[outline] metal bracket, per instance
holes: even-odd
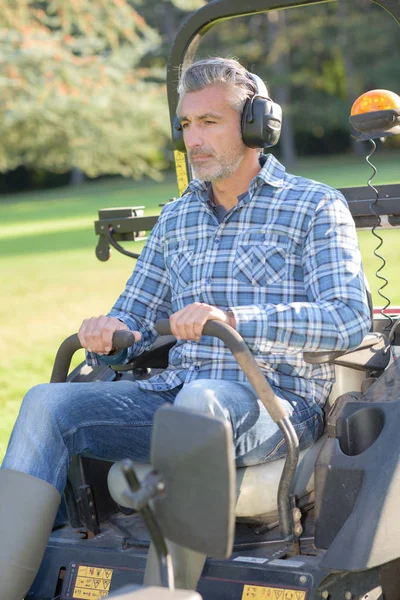
[[[78,487],[79,496],[77,504],[78,505],[78,509],[81,515],[81,519],[87,531],[88,537],[93,537],[101,532],[100,530],[97,513],[95,506],[92,489],[90,485],[85,484]]]

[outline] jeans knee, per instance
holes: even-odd
[[[186,408],[221,418],[229,419],[229,414],[218,399],[215,388],[209,380],[197,380],[183,386],[183,387],[177,395],[175,399],[174,405],[180,407]]]
[[[37,408],[37,407],[42,405],[44,397],[46,396],[46,384],[39,384],[29,389],[24,398],[21,405],[20,414],[26,414],[27,416],[34,412]]]
[[[19,420],[23,420],[27,425],[30,421],[36,428],[43,427],[50,421],[57,420],[57,414],[63,404],[62,399],[57,392],[56,384],[40,384],[31,388],[26,394],[21,405],[19,416]]]

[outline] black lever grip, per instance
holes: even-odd
[[[73,354],[82,347],[77,334],[73,334],[66,339],[60,346],[55,358],[53,369],[50,381],[52,383],[66,382]],[[131,331],[119,330],[113,333],[113,348],[128,348],[134,344],[134,336]]]

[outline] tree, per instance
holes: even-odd
[[[271,63],[271,71],[274,76],[275,83],[274,90],[274,101],[278,103],[282,108],[284,117],[282,121],[281,139],[282,159],[287,167],[292,166],[296,158],[295,138],[290,107],[291,103],[291,93],[290,78],[291,70],[290,66],[289,43],[286,46]],[[290,38],[286,23],[286,15],[284,11],[271,11],[268,15],[268,31],[270,35],[272,45],[278,35],[280,39],[289,40]]]
[[[116,173],[137,178],[145,173],[156,177],[163,162],[162,150],[169,135],[168,116],[163,72],[156,68],[140,66],[143,57],[155,51],[160,42],[158,33],[151,29],[133,6],[125,0],[83,0],[36,2],[29,0],[0,0],[0,140],[0,170],[5,171],[23,164],[62,173],[76,167],[91,177],[106,173]]]

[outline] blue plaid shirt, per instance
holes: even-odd
[[[233,311],[237,329],[250,348],[265,376],[283,398],[286,390],[305,398],[310,405],[324,405],[334,379],[334,368],[328,365],[309,365],[303,359],[303,351],[324,350],[342,350],[357,346],[370,328],[370,319],[360,255],[354,224],[345,200],[339,192],[323,184],[286,173],[284,168],[272,155],[268,155],[261,170],[251,183],[247,194],[241,195],[237,205],[219,220],[209,202],[209,183],[193,180],[182,197],[164,207],[156,225],[150,235],[125,289],[109,313],[143,334],[140,342],[112,357],[88,356],[89,363],[121,363],[149,349],[156,337],[155,322],[196,301]],[[142,388],[164,390],[201,378],[246,381],[246,377],[220,339],[203,336],[200,343],[180,340],[169,353],[169,366],[165,371],[140,383]]]

